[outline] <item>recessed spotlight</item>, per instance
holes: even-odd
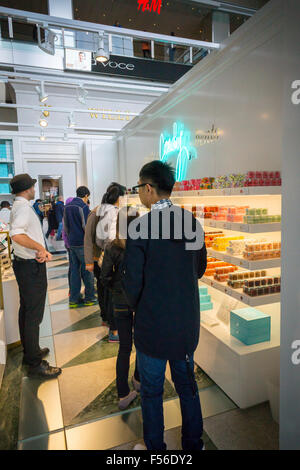
[[[39,141],[45,141],[46,139],[44,132],[45,131],[41,131],[39,139],[41,140]]]
[[[129,20],[130,23],[132,21],[130,17]]]
[[[104,41],[103,36],[100,36],[99,34],[99,46],[95,54],[95,60],[98,62],[107,62],[109,59],[109,53],[108,51],[104,49]]]
[[[47,127],[48,125],[48,123],[43,114],[40,116],[39,125],[42,127]]]

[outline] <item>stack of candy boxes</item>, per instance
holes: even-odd
[[[253,308],[249,307],[247,308],[232,310],[230,313],[230,334],[246,345],[250,345],[268,341],[270,341],[271,333],[271,316]]]
[[[281,175],[280,171],[249,171],[246,175],[245,186],[281,186]]]
[[[213,304],[211,300],[211,297],[208,293],[208,289],[205,287],[199,287],[200,305],[200,311],[210,310],[213,309]]]
[[[173,191],[182,191],[197,190],[201,190],[212,189],[215,178],[211,177],[205,177],[203,178],[195,179],[180,181],[181,182],[176,182],[173,188]]]
[[[215,251],[226,251],[226,249],[228,246],[230,241],[238,240],[242,240],[245,238],[242,236],[230,236],[232,237],[226,236],[222,236],[220,237],[216,237],[213,242],[212,247]]]
[[[213,212],[211,217],[213,220],[222,221],[232,222],[243,223],[245,214],[246,214],[246,210],[250,207],[248,206],[243,206],[239,207],[233,206],[220,206],[217,211]]]
[[[250,243],[245,243],[245,249],[244,247],[243,257],[248,260],[253,261],[270,259],[277,258],[281,257],[281,241],[266,241],[268,242]]]
[[[268,215],[268,209],[264,208],[247,208],[244,215],[243,222],[246,224],[266,223],[270,223],[281,222],[281,215]]]
[[[234,269],[230,270],[228,271],[230,272],[234,272],[235,269],[237,269],[237,267],[229,263],[222,261],[215,259],[217,258],[208,257],[207,260],[207,266],[204,276],[214,276],[217,270],[215,269],[229,267]]]

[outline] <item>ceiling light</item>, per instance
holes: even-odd
[[[70,115],[68,117],[68,122],[69,120],[68,127],[70,128],[74,128],[76,124],[74,120],[74,117],[73,112],[70,112]]]
[[[44,132],[45,131],[41,131],[39,139],[42,141],[45,141],[46,139]]]
[[[39,122],[39,125],[42,127],[47,127],[48,125],[48,123],[46,119],[43,114],[41,114]]]
[[[41,82],[41,86],[36,86],[35,88],[39,96],[39,100],[40,102],[44,102],[47,101],[48,97],[48,96],[45,92],[44,86],[44,82],[42,80]]]
[[[98,62],[107,62],[109,59],[109,52],[104,49],[104,41],[103,36],[100,36],[99,34],[99,46],[95,54],[95,60]]]
[[[88,93],[88,91],[84,88],[82,84],[77,88],[77,100],[82,104],[86,104],[86,100]]]

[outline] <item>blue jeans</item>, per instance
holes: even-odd
[[[70,303],[77,303],[80,297],[81,283],[81,277],[83,281],[85,286],[85,300],[87,301],[94,300],[95,293],[94,292],[94,275],[90,272],[85,269],[84,248],[83,246],[71,246],[70,249],[70,300],[69,298]]]
[[[167,450],[164,441],[163,393],[165,376],[165,372],[167,360],[150,357],[137,350],[137,362],[141,383],[141,401],[143,420],[143,426],[144,440],[148,450]],[[193,369],[193,358],[191,355],[189,364],[184,360],[169,360],[172,377],[176,391],[179,395],[182,418],[182,449],[186,451],[198,450],[202,450],[203,444],[202,438],[203,428],[203,422],[199,395],[197,385],[195,381]]]
[[[63,224],[61,221],[58,226],[56,239],[57,241],[62,239],[62,232]]]

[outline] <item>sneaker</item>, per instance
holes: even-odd
[[[84,306],[92,306],[98,303],[97,299],[93,299],[91,300],[84,300],[83,302]]]
[[[119,400],[119,402],[118,406],[120,410],[124,410],[134,401],[137,396],[137,392],[135,391],[131,391],[128,396],[124,398]]]
[[[80,308],[84,306],[84,301],[81,296],[77,302],[70,302],[69,300],[69,308]]]
[[[148,449],[143,445],[141,444],[136,444],[133,449],[133,450],[144,451]]]
[[[114,343],[118,343],[119,341],[119,337],[118,333],[117,335],[115,335],[111,332],[110,331],[109,336],[108,342]]]
[[[140,392],[141,383],[135,379],[134,375],[132,378],[132,383],[133,387],[136,392]]]

